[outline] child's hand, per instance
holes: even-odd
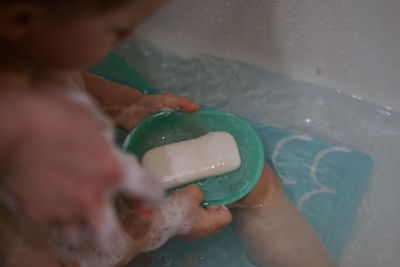
[[[95,227],[102,213],[105,198],[110,190],[121,178],[121,171],[110,145],[105,139],[103,134],[111,125],[95,120],[93,114],[85,107],[58,96],[44,94],[20,94],[16,96],[2,97],[0,112],[4,125],[10,132],[13,128],[16,134],[12,134],[11,142],[6,142],[8,147],[1,146],[0,154],[7,163],[2,170],[0,184],[14,199],[20,212],[33,222],[42,223],[56,222],[62,225],[75,227],[80,226]],[[4,138],[4,133],[0,137]]]
[[[86,88],[89,93],[99,104],[108,115],[116,122],[117,126],[129,132],[140,120],[147,116],[164,109],[171,109],[191,113],[196,111],[199,109],[199,105],[186,98],[170,94],[146,95],[130,87],[109,81],[86,72],[82,73]]]
[[[226,226],[232,221],[232,216],[228,209],[223,206],[213,207],[207,207],[205,208],[200,205],[203,199],[203,194],[200,188],[196,185],[191,185],[175,193],[176,195],[183,194],[190,194],[192,197],[191,207],[190,211],[187,216],[187,220],[191,223],[191,229],[189,233],[177,236],[185,240],[192,241],[204,238],[210,235],[214,234],[218,232]]]
[[[192,185],[177,191],[164,199],[158,208],[152,220],[146,221],[141,220],[135,211],[130,213],[122,214],[121,219],[125,229],[133,241],[128,255],[126,255],[126,262],[140,253],[155,249],[159,247],[170,238],[176,235],[182,239],[191,241],[206,237],[217,232],[227,225],[232,221],[232,216],[228,209],[221,207],[216,207],[204,208],[199,205],[203,199],[203,195],[199,187],[195,185]]]
[[[172,94],[159,94],[157,95],[145,95],[136,102],[122,108],[115,120],[118,126],[126,130],[127,131],[131,131],[134,126],[142,119],[156,112],[160,111],[164,109],[169,109],[178,110],[189,113],[195,112],[199,109],[199,105],[186,98],[177,96]]]

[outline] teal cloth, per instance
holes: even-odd
[[[294,204],[315,230],[333,257],[339,261],[351,231],[353,217],[367,183],[372,170],[373,163],[370,157],[360,152],[351,150],[284,130],[247,120],[250,125],[257,131],[264,145],[266,159],[279,175],[284,185],[284,190]],[[215,267],[219,266],[234,267],[252,266],[248,261],[232,224],[219,233],[204,240],[191,243],[176,239],[171,240],[158,250],[147,255],[142,266],[200,266]],[[146,82],[122,59],[115,55],[111,55],[108,59],[93,69],[94,73],[108,79],[124,83],[150,93],[154,92]],[[118,142],[122,142],[126,133],[118,131]]]

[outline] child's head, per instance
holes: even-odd
[[[39,0],[0,0],[0,52],[13,53],[19,58],[41,68],[73,70],[85,68],[99,61],[119,42],[128,36],[141,21],[167,0]]]

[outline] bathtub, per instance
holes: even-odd
[[[192,91],[186,95],[215,108],[227,110],[256,121],[276,127],[309,135],[320,139],[364,152],[374,160],[374,171],[354,217],[353,229],[340,262],[340,266],[351,267],[399,266],[400,256],[400,230],[398,224],[400,220],[400,199],[397,195],[400,185],[399,169],[400,157],[400,2],[393,0],[348,0],[325,1],[311,0],[294,1],[276,0],[173,0],[142,26],[134,38],[121,45],[117,51],[147,78],[152,79],[157,90],[183,94],[175,88],[201,80],[201,73],[206,68],[217,74],[219,79],[214,80],[213,91],[202,88],[202,94]],[[193,67],[191,74],[199,76],[183,82],[184,76],[176,75],[177,66],[168,66],[172,62],[162,61],[165,51],[178,55],[183,59],[201,55],[198,60],[203,60],[204,68]],[[249,75],[232,71],[228,62],[241,62],[283,77],[280,81],[263,79],[255,74]],[[221,60],[227,67],[221,69]],[[245,91],[251,86],[252,92]]]

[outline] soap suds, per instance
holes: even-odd
[[[113,125],[105,115],[100,111],[86,94],[78,91],[66,91],[64,96],[73,101],[89,108],[94,113],[94,118],[102,122],[105,127],[103,134],[105,138],[108,142],[122,168],[123,172],[121,182],[108,192],[108,196],[104,200],[105,202],[101,217],[97,226],[82,225],[77,229],[66,229],[62,226],[53,230],[50,242],[51,247],[60,258],[67,262],[79,262],[82,267],[89,267],[93,266],[102,267],[110,267],[115,265],[121,261],[125,256],[131,239],[121,225],[113,205],[113,200],[116,194],[122,192],[140,198],[146,207],[154,207],[162,200],[163,194],[163,190],[157,178],[142,168],[134,156],[125,154],[113,144]],[[170,231],[158,231],[161,237],[160,241],[165,242],[171,235],[169,234],[177,232],[176,227],[172,227],[171,218],[164,219]],[[150,247],[154,247],[157,245],[154,240]],[[163,210],[159,216],[165,213]]]
[[[111,204],[109,203],[106,207],[99,225],[99,229],[96,234],[89,230],[74,233],[60,229],[54,231],[51,242],[53,248],[57,255],[66,262],[70,263],[74,262],[78,262],[81,267],[90,267],[94,266],[103,267],[110,267],[114,266],[123,260],[127,252],[128,246],[130,239],[120,225],[117,219],[117,217]]]
[[[162,245],[170,238],[176,235],[180,235],[184,234],[189,233],[192,227],[192,223],[188,219],[188,214],[191,208],[190,204],[191,200],[191,195],[187,194],[180,194],[178,195],[172,195],[163,200],[160,206],[156,215],[153,220],[152,226],[149,232],[148,236],[146,236],[147,242],[145,252],[151,251],[157,249]]]

